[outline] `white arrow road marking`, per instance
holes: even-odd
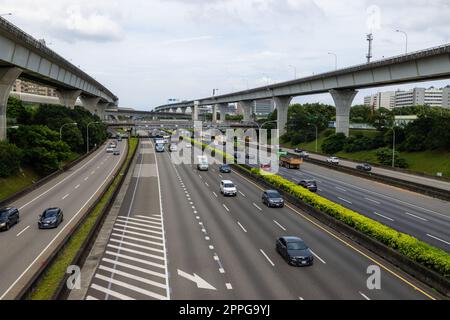
[[[196,274],[191,275],[183,271],[178,269],[177,273],[178,273],[179,276],[186,278],[186,279],[196,283],[197,287],[203,289],[213,290],[217,290],[216,288],[211,285],[203,279]]]

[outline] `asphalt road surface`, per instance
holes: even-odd
[[[11,204],[20,210],[20,222],[6,232],[0,232],[0,299],[14,299],[23,287],[32,277],[68,233],[98,196],[119,168],[121,162],[125,159],[126,141],[118,142],[118,148],[122,151],[118,157],[106,153],[106,148],[101,148],[76,166],[27,195]],[[39,230],[37,223],[38,217],[45,209],[51,207],[61,207],[64,212],[64,221],[58,228],[49,230]]]

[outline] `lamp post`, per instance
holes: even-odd
[[[396,139],[396,135],[394,127],[391,128],[393,132],[393,146],[392,163],[392,167],[395,168],[395,147]]]
[[[94,124],[98,124],[102,122],[97,121],[95,122],[88,123],[87,128],[87,140],[86,138],[87,142],[86,140],[87,146],[87,153],[89,153],[89,126]]]
[[[73,123],[69,123],[63,124],[60,128],[60,142],[62,139],[62,131],[63,127],[70,125],[77,125],[77,123],[75,122]]]
[[[329,55],[333,55],[335,58],[335,70],[337,70],[338,66],[338,61],[337,54],[336,54],[332,52],[328,52]]]
[[[398,30],[397,28],[396,32],[401,33],[405,35],[406,42],[405,51],[406,55],[408,52],[408,34],[405,32],[401,30]]]
[[[314,124],[310,123],[307,124],[310,126],[314,126],[316,131],[316,135],[315,148],[317,154],[318,151],[318,126]]]
[[[213,89],[213,96],[214,96],[217,94],[215,93],[219,91],[219,89]]]

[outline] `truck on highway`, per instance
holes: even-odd
[[[280,161],[279,159],[280,167],[283,167],[291,169],[300,169],[300,165],[303,164],[303,159],[301,158],[296,157],[292,156],[280,156]]]

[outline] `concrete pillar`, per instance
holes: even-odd
[[[192,120],[194,121],[198,121],[199,117],[198,118],[199,110],[199,101],[195,101],[194,104],[194,106],[192,108]]]
[[[181,113],[186,114],[187,108],[188,107],[182,107],[180,108],[181,112]]]
[[[219,105],[215,104],[214,106],[213,104],[212,111],[212,121],[215,125],[217,122],[217,114],[219,107]]]
[[[105,114],[105,110],[109,108],[109,103],[105,102],[98,102],[97,105],[97,115],[101,118],[99,119],[104,120],[106,119]]]
[[[344,90],[330,90],[330,94],[331,94],[335,103],[336,109],[336,133],[344,133],[348,138],[349,134],[349,129],[350,109],[353,101],[358,91],[350,89]]]
[[[75,105],[77,99],[80,95],[81,94],[81,90],[69,90],[58,89],[56,92],[60,100],[61,105],[62,105],[68,108],[72,109],[76,106]]]
[[[254,101],[240,101],[239,104],[243,111],[243,115],[244,115],[243,121],[246,122],[252,121],[252,117],[254,108]]]
[[[80,99],[82,103],[84,108],[91,112],[93,114],[99,115],[98,104],[101,98],[99,97],[85,97],[81,96]]]
[[[220,122],[223,123],[227,122],[226,121],[226,116],[228,109],[228,104],[223,104],[219,105],[220,118]]]
[[[274,97],[274,101],[276,106],[277,112],[277,125],[279,132],[279,136],[283,136],[286,132],[286,128],[288,117],[288,111],[290,104],[292,100],[292,97],[288,96],[289,97]]]
[[[0,68],[0,141],[7,140],[7,119],[6,112],[9,95],[11,91],[13,85],[15,81],[21,73],[21,69],[14,67],[12,68]]]

